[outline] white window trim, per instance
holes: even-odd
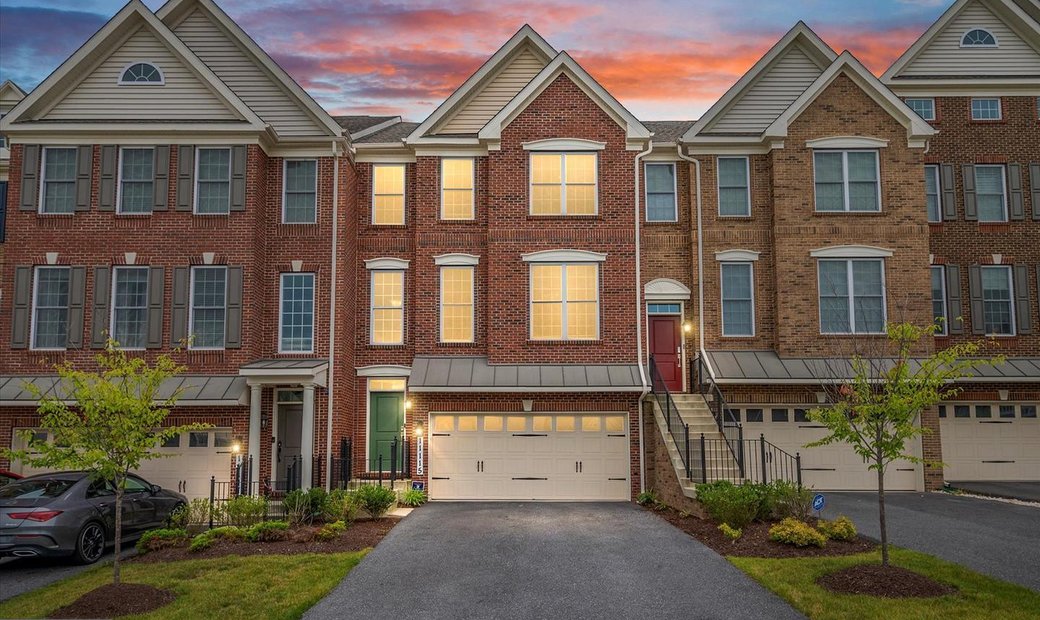
[[[676,300],[688,300],[692,297],[690,289],[677,280],[666,278],[658,278],[649,282],[644,285],[644,298],[647,303],[668,302]]]
[[[975,175],[976,211],[979,223],[1005,223],[1009,222],[1007,175],[1007,169],[1005,165],[1001,164],[975,164],[972,169]],[[1000,174],[1002,187],[1002,219],[998,220],[982,220],[978,210],[977,198],[979,194],[978,190],[977,173],[978,168],[996,168],[1000,170]]]
[[[840,245],[818,248],[810,251],[810,256],[816,258],[847,258],[852,259],[885,258],[890,257],[894,254],[893,250],[873,246],[859,245]]]
[[[145,285],[146,283],[145,295],[146,303],[144,307],[147,318],[147,313],[149,309],[148,299],[150,294],[150,270],[148,266],[132,265],[120,265],[113,266],[110,287],[109,338],[116,340],[116,313],[117,309],[116,302],[116,297],[118,278],[117,274],[121,271],[139,269],[143,269],[146,273]],[[138,350],[145,350],[146,347],[133,347],[119,346],[121,350],[133,351]],[[146,343],[147,341],[147,329],[146,331]]]
[[[814,139],[806,141],[807,148],[825,150],[860,151],[872,151],[876,149],[888,148],[889,140],[865,136],[833,136],[824,138]]]
[[[116,190],[115,203],[115,212],[120,215],[135,216],[150,216],[153,211],[141,212],[124,212],[121,204],[123,176],[123,158],[124,150],[128,149],[137,150],[151,150],[153,159],[153,168],[151,181],[153,184],[153,191],[154,193],[155,174],[154,163],[155,151],[155,147],[141,146],[120,146],[118,149]]]
[[[440,190],[440,219],[444,221],[472,221],[476,219],[476,207],[475,203],[476,191],[476,172],[475,163],[476,159],[472,157],[441,157],[439,176]],[[467,218],[450,218],[446,217],[445,210],[444,162],[449,160],[469,161],[471,168],[471,175],[472,183],[469,189],[470,193],[470,205],[471,215]],[[452,188],[454,192],[464,188]]]
[[[751,193],[750,170],[750,158],[747,156],[718,156],[716,164],[716,192],[718,207],[718,217],[723,218],[744,218],[751,217],[752,199]],[[741,159],[745,161],[746,183],[747,190],[746,211],[744,214],[723,214],[721,211],[721,177],[718,162],[724,159]]]
[[[934,174],[936,194],[937,219],[932,220],[927,212],[927,186],[925,191],[926,203],[926,215],[928,223],[941,223],[943,219],[942,189],[941,184],[940,166],[937,164],[926,164],[924,167],[926,174]]]
[[[722,338],[752,338],[757,335],[755,306],[756,300],[755,291],[754,262],[750,261],[727,260],[721,261],[719,266],[720,320],[721,330],[720,334]],[[750,277],[751,305],[751,334],[726,334],[725,317],[724,309],[725,299],[723,269],[727,265],[747,265]],[[757,260],[757,256],[752,260]]]
[[[479,264],[479,257],[475,255],[460,253],[452,253],[434,256],[435,266],[474,266]]]
[[[364,260],[366,269],[371,270],[399,270],[403,271],[408,269],[410,261],[408,260],[391,257],[379,257],[381,258],[369,259]]]
[[[283,354],[310,354],[314,353],[315,335],[315,328],[317,320],[316,312],[317,308],[315,301],[317,292],[316,287],[316,278],[314,272],[291,272],[279,274],[278,323],[278,353]],[[288,276],[309,276],[311,280],[312,308],[312,320],[310,329],[311,333],[311,347],[305,350],[301,349],[286,350],[283,345],[284,310],[283,305],[284,301],[285,279]]]
[[[904,101],[916,114],[917,112],[910,104],[911,101],[931,101],[931,117],[926,117],[922,116],[921,119],[928,121],[935,121],[937,117],[937,111],[934,97],[906,97]]]
[[[195,151],[194,172],[194,185],[193,208],[193,215],[202,216],[226,216],[230,214],[231,210],[231,199],[233,178],[233,163],[232,159],[233,155],[233,149],[229,146],[207,146],[197,146]],[[201,150],[226,150],[229,156],[228,159],[227,175],[228,181],[228,208],[227,212],[219,213],[199,213],[199,190],[201,181],[199,177],[200,157]]]
[[[212,347],[204,347],[193,345],[195,310],[194,297],[195,289],[194,285],[195,281],[196,270],[200,268],[219,268],[223,269],[225,273],[224,304],[225,313],[224,318],[224,345],[226,345],[227,339],[227,287],[228,283],[227,272],[227,267],[224,265],[195,265],[190,269],[189,288],[189,313],[188,328],[189,350],[208,351],[220,351],[225,350],[226,346]]]
[[[600,151],[605,149],[607,143],[577,138],[553,138],[526,142],[522,143],[522,149],[530,151],[554,151],[558,152],[569,151]]]
[[[471,300],[470,305],[472,316],[472,322],[470,338],[467,340],[445,340],[444,335],[444,269],[439,269],[438,277],[439,281],[439,342],[447,344],[467,344],[475,342],[476,322],[476,271],[474,266],[470,265],[459,265],[445,265],[443,266],[452,269],[468,268],[471,273]]]
[[[1010,333],[1003,334],[991,333],[985,333],[987,337],[1002,338],[1013,337],[1017,335],[1016,299],[1015,295],[1013,266],[1009,265],[981,265],[981,271],[988,269],[1002,269],[1007,275],[1009,297],[1008,301],[1009,307],[1009,313],[1011,321],[1011,329]],[[983,324],[985,328],[985,288],[981,280],[981,272],[980,275],[980,287],[982,292],[983,314]]]
[[[291,225],[311,225],[317,223],[318,200],[318,176],[319,168],[317,158],[288,158],[283,160],[282,175],[282,200],[281,223]],[[289,161],[295,161],[300,162],[309,161],[314,162],[315,166],[314,185],[314,208],[313,212],[314,216],[312,220],[308,222],[286,222],[287,206],[287,169]]]
[[[583,250],[571,249],[561,249],[559,250],[546,250],[527,253],[521,255],[523,262],[546,263],[587,263],[592,262],[597,263],[606,261],[607,254]]]
[[[999,47],[999,39],[989,28],[981,27],[975,26],[977,27],[971,27],[962,32],[959,38],[959,47],[969,49],[994,49]],[[993,38],[994,42],[993,44],[965,44],[964,39],[967,34],[976,30],[980,30],[986,32]]]
[[[369,346],[378,347],[383,347],[400,346],[404,344],[405,334],[405,314],[407,301],[405,297],[406,289],[406,271],[403,269],[374,269],[370,268],[369,283]],[[374,319],[377,308],[375,304],[374,289],[374,280],[377,274],[382,272],[387,273],[399,272],[401,275],[401,299],[400,340],[393,342],[375,342],[374,338],[375,332]],[[397,309],[389,307],[381,307],[378,309]]]
[[[971,97],[969,104],[970,119],[973,121],[991,122],[1002,121],[1003,119],[1003,114],[1002,97]],[[979,101],[987,101],[990,100],[995,100],[997,103],[997,108],[998,116],[995,118],[976,118],[974,112],[974,102]]]
[[[529,290],[528,303],[529,340],[540,342],[564,341],[573,342],[595,342],[601,339],[601,319],[600,315],[601,307],[601,269],[597,263],[586,261],[572,261],[570,262],[539,262],[538,265],[561,265],[561,334],[559,338],[535,338],[533,330],[533,311],[534,303],[533,269],[528,268],[528,286]],[[566,266],[579,264],[593,264],[596,268],[596,295],[595,299],[596,307],[596,316],[595,335],[591,338],[570,338],[567,334],[568,329],[567,320],[567,291]]]
[[[396,378],[405,378],[410,377],[411,371],[411,366],[395,365],[371,365],[355,368],[357,377]]]
[[[49,212],[45,211],[47,182],[46,175],[47,152],[53,150],[62,150],[71,149],[75,151],[76,163],[78,168],[78,154],[77,147],[65,145],[52,145],[44,146],[41,150],[39,177],[38,203],[37,213],[43,215],[72,215],[75,211],[75,203],[72,211],[64,212]],[[75,173],[71,182],[76,183]],[[9,205],[8,210],[11,210]]]
[[[69,266],[57,265],[36,265],[33,271],[33,284],[31,294],[31,313],[29,343],[29,349],[36,351],[66,351],[68,347],[39,347],[35,346],[35,336],[37,329],[37,310],[38,290],[40,279],[39,274],[41,270],[50,269],[63,269],[70,270]],[[66,329],[66,342],[68,338],[68,323]],[[71,287],[71,270],[69,279]],[[69,294],[71,297],[71,289]]]
[[[930,265],[930,272],[938,270],[940,274],[941,291],[941,298],[943,310],[943,320],[941,324],[941,330],[935,333],[936,336],[945,336],[949,334],[949,324],[951,320],[949,313],[949,308],[947,296],[946,273],[946,269],[944,265]]]
[[[884,335],[887,322],[887,290],[884,258],[862,257],[831,259],[841,261],[846,264],[846,291],[848,299],[849,321],[849,332],[823,332],[822,327],[823,322],[822,313],[822,290],[820,261],[817,261],[817,282],[818,286],[817,295],[819,330],[820,336],[845,336],[849,335],[862,336],[869,336]],[[855,297],[853,293],[853,280],[852,263],[856,260],[873,260],[881,263],[882,330],[875,332],[856,332],[855,327]]]
[[[719,251],[715,252],[716,261],[721,262],[753,262],[759,260],[760,252],[751,250],[741,249],[730,249],[732,250]]]
[[[644,193],[644,207],[645,221],[649,223],[678,222],[678,210],[677,171],[675,162],[661,161],[649,161],[644,163],[643,177]],[[672,192],[674,209],[672,218],[668,219],[651,219],[649,208],[649,189],[648,176],[645,171],[652,166],[667,166],[672,168],[673,188]]]
[[[547,218],[556,217],[594,217],[599,215],[598,205],[599,189],[599,178],[598,171],[599,155],[595,152],[572,150],[566,151],[547,151],[543,152],[537,151],[532,154],[556,154],[561,156],[561,181],[559,185],[561,210],[559,214],[535,214],[533,210],[534,192],[532,157],[528,156],[528,170],[529,174],[528,185],[529,206],[528,215],[537,218],[543,217]],[[594,155],[594,180],[593,184],[594,192],[594,211],[590,214],[569,214],[567,210],[566,189],[568,185],[566,173],[566,159],[568,155],[590,155]]]
[[[813,152],[812,163],[813,167],[814,207],[814,212],[821,213],[843,213],[850,214],[881,213],[883,209],[880,162],[879,151],[872,149],[853,148],[842,150],[826,150],[820,149]],[[849,153],[872,153],[875,158],[875,182],[877,186],[877,193],[876,210],[858,210],[854,211],[850,209],[849,177],[848,158]],[[817,178],[815,167],[815,157],[817,152],[841,153],[842,157],[843,211],[825,210],[819,209],[816,191]]]
[[[119,72],[117,80],[117,85],[124,86],[160,86],[165,85],[165,74],[158,63],[148,60],[135,60],[125,65]],[[159,74],[160,78],[160,82],[148,82],[124,81],[123,77],[128,69],[137,64],[146,64],[152,66]]]
[[[408,206],[407,169],[407,165],[402,162],[382,162],[372,164],[372,186],[370,200],[371,209],[370,225],[375,226],[404,226],[408,224],[407,211]],[[391,223],[389,224],[376,222],[376,168],[400,167],[402,171],[402,221],[399,223]],[[395,194],[382,194],[385,195],[397,195]]]

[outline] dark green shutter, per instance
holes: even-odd
[[[962,165],[962,171],[964,194],[965,220],[978,220],[976,196],[975,175],[974,165]]]
[[[75,188],[76,196],[75,211],[86,211],[90,209],[92,177],[93,169],[93,145],[78,146],[77,153],[77,163]]]
[[[1030,277],[1027,265],[1021,264],[1013,266],[1015,302],[1015,315],[1016,319],[1017,333],[1022,334],[1032,334],[1032,328],[1030,294]]]
[[[1017,164],[1008,164],[1008,171],[1009,195],[1009,211],[1011,220],[1024,220],[1024,208],[1021,165]]]
[[[175,347],[186,346],[188,317],[189,290],[189,267],[178,267],[174,269],[171,321],[171,345]]]
[[[19,209],[25,211],[38,211],[39,174],[40,170],[40,157],[41,147],[37,145],[24,145],[23,153]]]
[[[246,200],[246,178],[247,146],[236,146],[231,148],[231,196],[230,211],[244,211]]]
[[[227,272],[227,299],[225,348],[233,349],[242,347],[241,332],[242,320],[243,267],[228,267]]]
[[[1035,220],[1040,220],[1040,163],[1030,163],[1030,178],[1032,202],[1032,218]]]
[[[969,289],[972,332],[976,334],[985,334],[984,308],[981,277],[981,266],[976,264],[969,267]]]
[[[949,164],[942,164],[940,167],[940,180],[943,215],[943,220],[956,220],[957,215],[956,202],[956,193],[954,173],[954,167]]]
[[[951,334],[963,334],[963,312],[960,273],[960,268],[956,265],[945,265],[948,314],[947,320],[948,326],[948,332]]]
[[[101,147],[100,192],[99,209],[103,211],[115,211],[118,158],[118,147],[111,145],[104,145]]]
[[[163,211],[167,210],[169,190],[169,165],[170,151],[171,147],[166,145],[155,146],[154,152],[153,173],[153,211]]]
[[[14,287],[12,317],[12,328],[11,349],[24,349],[28,347],[29,342],[29,327],[31,315],[32,275],[33,266],[16,266],[14,274]]]
[[[109,318],[111,293],[111,269],[107,266],[96,266],[94,270],[94,277],[92,307],[91,338],[90,347],[97,349],[104,348],[108,338],[112,335],[108,333],[110,322]]]
[[[190,145],[183,145],[178,147],[176,198],[176,211],[192,211],[194,195],[194,165],[195,147]]]
[[[70,267],[68,318],[66,348],[71,349],[81,348],[83,344],[86,274],[86,268],[81,266]]]
[[[162,348],[163,324],[164,294],[165,281],[164,277],[165,271],[163,267],[154,267],[149,270],[147,327],[146,348]]]

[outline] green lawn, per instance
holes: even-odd
[[[123,569],[123,581],[147,584],[173,591],[178,596],[174,602],[158,610],[134,618],[177,618],[188,620],[203,618],[250,618],[297,619],[333,588],[364,556],[366,552],[357,553],[254,556],[228,556],[223,558],[162,563],[127,563]],[[0,604],[0,618],[27,618],[44,617],[59,607],[69,604],[85,593],[111,580],[111,566],[102,566]]]
[[[902,549],[892,549],[890,557],[892,563],[953,585],[960,589],[958,594],[938,598],[918,599],[888,599],[857,595],[843,595],[832,593],[815,584],[815,580],[826,573],[860,563],[880,561],[880,552],[847,556],[815,558],[778,559],[740,557],[727,558],[736,566],[814,620],[883,618],[887,620],[906,620],[1000,618],[1004,620],[1040,618],[1040,595],[1026,588],[981,575],[961,566],[943,561],[928,555]]]

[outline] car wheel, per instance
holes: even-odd
[[[102,557],[105,547],[105,536],[104,529],[100,523],[94,522],[88,522],[81,530],[77,538],[76,547],[74,554],[75,560],[81,564],[91,564],[98,561]]]
[[[174,515],[176,515],[186,507],[186,504],[183,502],[177,502],[173,507],[166,519],[166,526],[171,527],[174,525],[173,521]]]

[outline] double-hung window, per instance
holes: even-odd
[[[1007,211],[1007,199],[1005,177],[1005,170],[1003,165],[974,165],[977,210],[979,222],[1008,222]]]
[[[598,338],[599,324],[598,263],[573,263],[569,264],[535,264],[531,266],[531,340],[593,340]]]
[[[446,220],[474,220],[474,204],[475,160],[471,158],[442,158],[441,163],[441,200],[442,204],[441,219]]]
[[[821,212],[877,212],[881,210],[880,193],[879,160],[877,151],[814,151],[815,209]]]
[[[280,293],[279,352],[308,353],[313,352],[314,328],[314,304],[315,282],[314,273],[281,273]]]
[[[935,102],[934,98],[908,98],[904,101],[911,109],[923,119],[927,121],[936,121]]]
[[[110,333],[112,339],[119,343],[121,347],[129,349],[145,349],[147,337],[148,291],[149,267],[118,266],[113,269],[112,302],[112,311]]]
[[[151,213],[154,196],[153,186],[154,182],[154,150],[150,148],[121,148],[119,152],[119,185],[118,212],[126,214],[144,214]]]
[[[718,182],[719,216],[741,216],[746,217],[751,215],[749,161],[747,157],[718,157]]]
[[[883,259],[819,259],[818,264],[818,278],[821,334],[876,334],[883,333],[886,321]]]
[[[938,165],[925,165],[925,186],[927,213],[928,222],[933,223],[938,223],[942,221],[940,190],[940,170]]]
[[[677,222],[677,212],[676,169],[673,163],[647,163],[645,167],[646,201],[646,218],[648,222]]]
[[[311,224],[316,222],[317,172],[317,161],[313,159],[306,160],[285,160],[283,173],[284,183],[282,222],[286,224]]]
[[[47,147],[43,149],[43,159],[41,187],[42,191],[40,209],[41,213],[73,213],[76,205],[76,189],[77,149],[72,147],[67,148]]]
[[[721,269],[722,336],[747,337],[755,335],[754,320],[753,264],[749,262],[722,262]]]
[[[1014,301],[1012,278],[1012,270],[1010,266],[981,266],[981,275],[983,312],[986,335],[1015,335]]]
[[[595,215],[597,211],[597,155],[593,153],[539,153],[531,153],[530,165],[531,169],[531,199],[530,214],[535,215]]]
[[[971,119],[978,121],[996,121],[1002,119],[1001,100],[998,98],[973,98],[971,101]]]
[[[231,175],[231,148],[199,148],[197,155],[197,171],[195,213],[207,215],[221,215],[230,213]]]
[[[404,271],[398,270],[372,270],[371,275],[371,323],[370,342],[375,345],[398,345],[403,343],[404,315]]]
[[[405,164],[378,164],[373,166],[373,180],[372,225],[403,225],[405,221]]]
[[[70,288],[70,269],[66,267],[36,267],[35,290],[33,302],[32,345],[33,349],[65,349],[67,344]]]
[[[446,343],[468,343],[474,341],[474,266],[442,266],[440,270],[440,318],[440,341]]]
[[[192,336],[190,348],[197,349],[221,349],[225,346],[227,303],[227,268],[222,266],[198,266],[191,269],[191,299],[189,332]]]
[[[944,335],[948,334],[948,327],[949,319],[947,306],[946,289],[945,267],[941,266],[931,266],[930,271],[933,318],[935,324],[939,326],[938,335]]]

